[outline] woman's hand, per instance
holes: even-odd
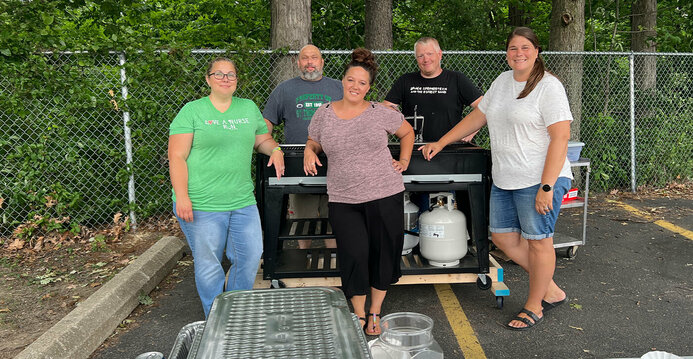
[[[400,173],[401,173],[407,170],[409,164],[409,160],[395,160],[393,157],[392,161],[392,165],[395,170]]]
[[[192,204],[190,198],[188,197],[177,196],[176,201],[176,215],[181,219],[187,222],[192,222],[194,218],[193,219],[193,215]]]
[[[267,166],[268,167],[274,165],[277,179],[279,179],[285,174],[284,155],[281,150],[276,150],[271,153]]]
[[[548,214],[549,212],[553,210],[553,196],[554,192],[553,188],[548,192],[546,192],[540,187],[537,193],[535,201],[535,209],[539,214],[544,215]]]
[[[304,172],[306,175],[310,175],[314,176],[318,173],[316,165],[321,167],[322,165],[316,153],[310,148],[307,145],[304,151]]]
[[[438,153],[445,147],[438,142],[431,142],[433,143],[428,143],[418,148],[422,153],[424,158],[429,161]]]

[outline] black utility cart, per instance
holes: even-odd
[[[490,152],[472,144],[456,143],[446,147],[430,161],[425,160],[416,144],[408,170],[403,173],[405,189],[411,192],[429,192],[456,191],[457,206],[466,216],[470,240],[469,253],[456,265],[444,267],[431,266],[418,252],[418,245],[410,254],[402,256],[401,265],[403,276],[397,284],[463,283],[476,281],[480,289],[494,289],[498,306],[502,307],[503,297],[509,295],[509,291],[503,282],[503,270],[489,254],[488,229],[488,210],[491,168]],[[285,175],[278,181],[273,167],[267,167],[268,157],[259,153],[256,163],[256,194],[264,228],[263,279],[270,282],[272,286],[339,285],[339,266],[335,249],[320,248],[302,249],[288,249],[283,241],[302,239],[325,239],[334,237],[327,219],[288,219],[286,214],[288,194],[297,193],[326,194],[326,176],[328,161],[323,153],[319,157],[323,166],[318,168],[318,176],[305,176],[303,169],[303,145],[280,145],[285,154]],[[390,144],[390,150],[394,158],[398,158],[400,144]]]

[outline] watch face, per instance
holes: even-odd
[[[551,187],[550,185],[546,184],[545,183],[542,187],[543,191],[548,192],[550,192],[552,188]]]

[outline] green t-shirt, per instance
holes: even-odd
[[[251,176],[251,161],[256,135],[265,134],[268,130],[260,111],[251,100],[233,97],[231,106],[223,114],[213,106],[208,96],[186,104],[170,124],[169,135],[193,133],[193,141],[187,161],[188,173],[188,191],[194,210],[215,212],[236,210],[257,203],[253,194],[254,187]],[[176,200],[175,191],[171,199]]]

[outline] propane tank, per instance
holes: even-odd
[[[404,228],[405,232],[403,249],[401,253],[403,255],[408,255],[419,242],[419,238],[416,232],[418,232],[418,215],[419,207],[411,202],[409,192],[404,192]]]
[[[436,193],[428,195],[432,204],[429,211],[422,213],[419,218],[419,227],[420,251],[423,257],[427,259],[431,265],[440,267],[453,266],[459,264],[459,260],[467,254],[467,242],[469,237],[466,225],[466,218],[462,212],[454,208],[453,193]]]

